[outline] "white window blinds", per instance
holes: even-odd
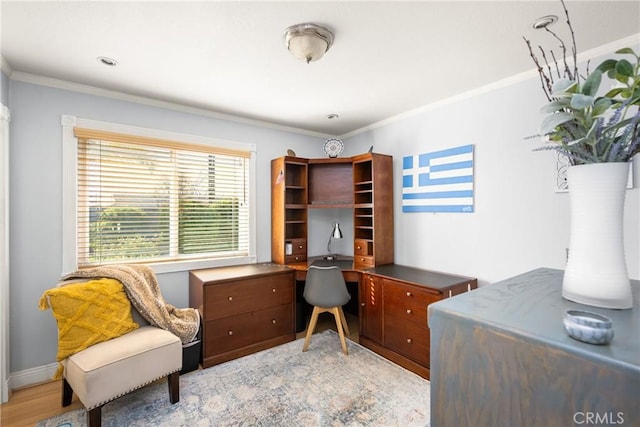
[[[198,259],[247,256],[249,252],[249,152],[162,140],[79,128],[74,128],[74,134],[78,141],[77,245],[79,267],[110,263],[133,262],[160,262]]]

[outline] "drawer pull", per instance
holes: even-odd
[[[360,250],[361,248],[361,246],[357,246],[357,249]]]
[[[365,303],[363,302],[361,302],[361,306],[364,307],[365,307]]]
[[[408,344],[411,344],[412,343],[412,339],[411,338],[407,338],[407,340],[406,340]]]
[[[276,289],[274,288],[272,288],[272,292],[275,293],[276,293]]]
[[[231,330],[229,330],[228,333],[229,336],[233,335],[233,331]]]
[[[233,299],[232,295],[231,297],[230,295],[228,298],[228,301],[232,301]]]
[[[362,258],[360,260],[361,262],[365,262],[363,261],[366,259]]]
[[[272,319],[272,324],[276,324],[276,320],[274,319]]]
[[[413,296],[412,295],[412,293],[410,292],[406,292],[406,296],[409,297]]]
[[[299,249],[303,249],[305,247],[303,245],[299,245]]]
[[[411,309],[407,309],[406,312],[408,314],[412,314],[412,310]]]

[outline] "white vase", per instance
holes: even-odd
[[[629,163],[616,162],[581,165],[569,167],[567,174],[570,202],[570,240],[568,261],[564,274],[562,296],[568,300],[592,306],[614,309],[628,309],[633,307],[630,281],[627,270],[624,250],[623,227],[624,202],[628,177]]]

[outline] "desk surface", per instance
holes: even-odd
[[[354,268],[353,257],[343,256],[339,256],[338,259],[330,260],[325,259],[320,256],[318,257],[309,257],[307,261],[298,263],[287,264],[286,266],[293,269],[306,271],[310,265],[323,266],[338,266],[341,270],[346,271],[360,271]]]
[[[462,282],[475,281],[474,278],[427,270],[395,264],[387,264],[365,270],[364,272],[406,282],[418,284],[423,284],[427,285],[431,288],[443,291],[458,285]]]
[[[335,260],[327,260],[320,257],[311,257],[307,262],[287,265],[288,267],[296,269],[296,280],[304,280],[306,276],[306,271],[310,265],[323,266],[338,266],[342,270],[346,280],[355,279],[356,282],[360,273],[367,273],[417,285],[424,285],[439,291],[445,291],[460,285],[462,283],[471,282],[471,288],[474,289],[478,286],[474,278],[422,269],[395,264],[388,264],[366,269],[358,269],[353,266],[353,257],[342,256]]]
[[[266,263],[264,264],[246,264],[234,266],[229,266],[209,268],[195,270],[191,270],[190,274],[195,276],[204,283],[214,281],[218,283],[229,281],[233,281],[245,278],[253,278],[265,275],[282,274],[290,273],[292,269],[276,264]]]

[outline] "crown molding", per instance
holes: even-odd
[[[416,116],[436,109],[468,99],[502,88],[539,76],[537,70],[533,67],[532,69],[462,93],[448,98],[413,109],[374,123],[339,136],[339,138],[344,139],[348,138]],[[586,61],[592,58],[611,54],[620,48],[632,46],[640,44],[640,33],[638,33],[597,47],[578,54],[577,57],[578,62]]]
[[[18,71],[13,71],[10,75],[11,80],[60,89],[129,102],[186,113],[200,115],[217,119],[229,121],[237,123],[310,136],[324,138],[332,137],[333,135],[287,126],[275,124],[270,122],[246,118],[229,114],[221,113],[208,109],[190,106],[183,104],[130,94],[67,81]]]
[[[2,70],[13,80],[93,95],[115,99],[187,113],[200,115],[233,122],[321,138],[336,137],[332,135],[288,126],[279,125],[269,122],[221,113],[215,111],[152,98],[128,94],[123,92],[115,91],[17,71],[13,71],[4,57],[0,56]],[[418,115],[508,86],[518,83],[537,76],[537,71],[533,68],[529,70],[436,102],[413,109],[338,136],[343,140]],[[632,35],[580,53],[576,56],[579,62],[585,61],[591,58],[610,54],[619,48],[640,44],[640,32]]]

